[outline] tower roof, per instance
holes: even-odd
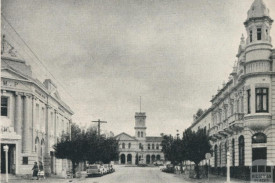
[[[268,9],[263,1],[264,0],[254,0],[254,1],[247,13],[247,20],[251,19],[251,18],[268,17],[269,17],[269,9]]]

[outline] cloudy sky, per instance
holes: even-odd
[[[102,130],[111,130],[116,134],[124,131],[130,134],[134,135],[134,114],[139,111],[139,97],[142,96],[142,111],[147,113],[147,135],[158,135],[162,132],[175,134],[177,129],[181,132],[192,123],[192,115],[200,108],[207,109],[210,105],[210,99],[222,85],[223,81],[227,81],[233,65],[242,33],[246,36],[246,32],[243,24],[253,0],[141,0],[118,0],[114,1],[104,0],[93,1],[59,0],[2,0],[2,13],[36,54],[48,69],[43,68],[15,33],[2,18],[2,31],[18,51],[20,57],[24,58],[32,67],[34,76],[42,80],[46,78],[52,78],[58,86],[63,99],[69,104],[74,111],[73,121],[82,125],[91,124],[91,120],[101,119],[109,122],[102,126]],[[264,0],[271,11],[270,16],[275,19],[275,0]],[[275,27],[270,34],[275,38]],[[47,70],[54,74],[53,78]]]

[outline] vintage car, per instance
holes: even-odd
[[[102,166],[99,164],[91,164],[93,165],[89,165],[87,169],[87,175],[89,176],[98,175],[100,176],[104,175],[104,170],[103,166]]]

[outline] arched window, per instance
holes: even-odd
[[[138,130],[138,137],[140,137],[140,132]]]
[[[142,145],[143,144],[139,143],[139,149],[142,149]]]
[[[143,137],[143,132],[141,132],[141,137]]]
[[[214,166],[217,167],[217,163],[218,157],[217,158],[218,154],[217,151],[218,149],[217,145],[215,145],[214,152],[215,159]]]
[[[257,133],[253,135],[252,137],[252,141],[253,145],[255,143],[266,143],[267,142],[267,138],[265,134],[261,133]]]
[[[158,151],[159,147],[159,144],[156,144],[156,148]]]
[[[219,162],[221,168],[222,158],[222,143],[220,143],[219,150]]]
[[[156,148],[155,147],[153,143],[152,145],[152,149]]]
[[[131,147],[131,143],[128,143],[128,149],[132,148]]]
[[[225,161],[225,166],[227,163],[227,155],[228,147],[227,143],[228,145],[227,140],[224,145],[224,153],[225,151],[224,155]]]
[[[44,150],[44,139],[42,139],[41,142],[41,149],[40,153],[42,153],[39,155],[43,156]]]
[[[233,138],[232,141],[232,166],[235,166],[235,142]]]
[[[148,149],[150,149],[150,144],[148,144]]]
[[[38,150],[39,139],[40,138],[36,137],[35,142],[35,152],[39,151]]]
[[[244,157],[245,159],[244,154],[244,138],[245,137],[241,136],[239,138],[239,166],[244,166],[244,159],[245,161]]]
[[[125,143],[122,143],[122,149],[125,149]]]

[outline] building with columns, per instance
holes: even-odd
[[[275,51],[272,47],[271,37],[270,32],[273,21],[269,15],[269,10],[262,0],[255,0],[251,6],[247,13],[247,18],[244,23],[247,34],[247,36],[242,35],[237,54],[236,53],[237,60],[228,81],[223,86],[212,98],[212,106],[197,120],[192,124],[190,128],[195,131],[199,129],[205,129],[209,134],[213,149],[213,153],[210,164],[214,173],[221,174],[225,174],[226,163],[229,161],[235,176],[240,177],[245,177],[249,176],[249,168],[255,160],[264,160],[270,165],[275,162]],[[227,152],[231,153],[228,161],[226,156]]]
[[[114,137],[119,141],[119,164],[153,164],[155,161],[160,160],[164,160],[164,155],[161,150],[162,150],[161,144],[162,140],[162,137],[158,136],[147,136],[146,129],[147,129],[146,124],[146,114],[143,112],[137,112],[135,115],[135,136],[132,136],[124,132]]]
[[[71,119],[73,112],[61,99],[58,93],[57,86],[48,78],[42,83],[33,77],[31,67],[23,60],[17,57],[13,48],[6,39],[4,35],[2,39],[1,60],[1,124],[0,138],[1,146],[1,173],[5,173],[5,155],[3,150],[3,146],[8,145],[9,149],[8,154],[8,173],[17,174],[31,174],[33,165],[35,161],[40,161],[44,163],[45,174],[60,174],[68,169],[70,165],[70,161],[55,158],[53,146],[59,139],[63,133],[70,133],[70,129],[72,121]]]

